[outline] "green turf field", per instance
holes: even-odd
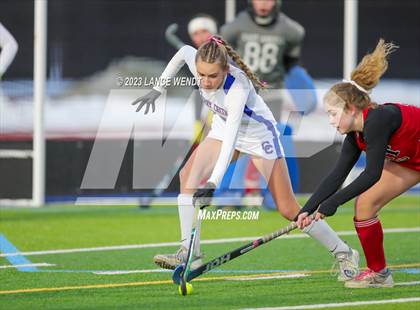
[[[420,260],[420,196],[406,196],[396,199],[380,213],[383,227],[387,229],[398,229],[385,234],[385,244],[388,263],[394,271],[394,282],[401,284],[391,289],[369,289],[355,290],[345,289],[329,271],[334,259],[319,245],[309,238],[280,238],[232,261],[218,269],[192,281],[195,290],[191,296],[180,296],[175,285],[171,283],[171,273],[152,271],[157,268],[152,262],[153,254],[176,252],[177,246],[160,246],[161,242],[176,242],[179,238],[177,207],[158,206],[145,210],[129,206],[50,206],[39,209],[0,209],[0,235],[11,244],[22,252],[33,252],[14,259],[26,259],[29,264],[52,264],[32,267],[33,271],[20,271],[15,268],[3,268],[11,264],[2,253],[0,260],[0,309],[103,309],[170,308],[231,309],[265,307],[284,307],[378,300],[379,304],[342,307],[338,309],[420,309]],[[275,212],[261,211],[258,221],[233,220],[204,221],[202,227],[202,240],[260,236],[289,224]],[[361,251],[352,223],[352,205],[348,204],[340,209],[335,216],[327,220],[336,231],[346,232],[342,238]],[[245,243],[241,242],[206,244],[202,247],[208,260]],[[411,302],[383,304],[383,300],[417,298]],[[109,249],[110,246],[140,245],[138,244],[156,244],[142,249],[138,246]],[[62,251],[45,253],[46,250],[77,249],[66,253]],[[122,274],[97,274],[116,271],[126,272]],[[363,259],[361,265],[366,266]],[[142,271],[153,269],[147,273]]]

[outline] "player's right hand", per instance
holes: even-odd
[[[155,103],[156,99],[162,94],[160,92],[154,89],[153,88],[150,92],[143,96],[135,100],[132,104],[133,105],[139,104],[136,110],[136,112],[138,112],[143,108],[141,107],[146,106],[146,108],[144,114],[148,114],[150,108],[152,108],[152,113],[155,112]]]

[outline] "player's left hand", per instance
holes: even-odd
[[[207,182],[209,183],[206,183],[205,187],[196,191],[193,196],[193,205],[196,207],[204,208],[210,205],[216,187],[213,183]]]
[[[152,113],[155,112],[155,103],[156,99],[162,94],[160,92],[154,89],[153,89],[145,95],[135,100],[132,104],[133,105],[140,103],[136,110],[137,113],[141,110],[143,106],[147,106],[146,107],[144,114],[148,114],[150,107],[152,108]]]

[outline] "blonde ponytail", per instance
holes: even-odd
[[[338,105],[344,103],[344,108],[348,109],[350,105],[352,105],[359,109],[363,109],[367,107],[376,107],[377,105],[370,100],[369,93],[378,83],[381,77],[386,71],[388,67],[388,62],[387,57],[399,47],[392,43],[387,43],[382,39],[380,39],[374,51],[366,55],[352,72],[351,75],[351,81],[346,81],[336,84],[328,91],[324,97],[324,102],[334,105]]]
[[[391,43],[385,43],[384,39],[380,39],[375,49],[372,53],[366,55],[354,70],[352,71],[351,78],[354,81],[359,85],[368,91],[374,88],[378,84],[381,77],[386,71],[388,67],[388,63],[387,56],[393,52],[399,47]]]

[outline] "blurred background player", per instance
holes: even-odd
[[[420,182],[420,107],[391,103],[380,105],[373,103],[368,93],[376,86],[388,67],[387,56],[397,47],[381,39],[373,52],[365,56],[351,75],[351,80],[335,84],[326,94],[324,98],[325,109],[332,125],[342,134],[346,135],[340,156],[334,168],[321,184],[302,209],[297,221],[300,228],[310,225],[311,219],[307,216],[318,209],[317,219],[334,215],[339,206],[356,197],[354,223],[357,233],[365,255],[368,269],[344,285],[350,288],[381,287],[392,287],[394,284],[391,273],[386,264],[383,243],[383,232],[378,213],[386,204]],[[339,189],[360,156],[362,151],[366,151],[366,168],[352,183],[340,190]]]
[[[298,117],[302,114],[308,114],[316,108],[316,97],[312,80],[303,68],[297,65],[300,59],[302,43],[305,35],[304,27],[280,11],[281,0],[249,0],[248,9],[239,13],[234,21],[221,27],[221,35],[238,51],[247,65],[273,90],[263,90],[260,94],[273,112],[276,121],[281,122],[281,112],[284,101],[283,89],[286,85],[290,90],[291,96],[299,114],[291,112],[291,116]],[[254,196],[260,196],[260,175],[250,160],[245,173],[245,196],[252,199],[245,199],[245,204],[252,203]],[[293,146],[289,141],[282,141],[285,148],[289,171],[294,191],[298,189],[298,171],[297,162],[294,156]],[[281,135],[291,135],[291,127],[287,125],[278,125]],[[264,204],[273,203],[272,199],[266,200]],[[309,89],[309,91],[302,91],[302,89]]]
[[[227,40],[238,52],[247,64],[262,80],[268,84],[268,88],[275,89],[275,91],[260,92],[271,109],[277,121],[281,121],[281,111],[284,100],[281,92],[285,85],[286,74],[298,64],[301,54],[301,50],[305,32],[304,28],[298,23],[280,11],[281,0],[253,0],[249,2],[247,10],[240,12],[234,21],[221,27],[221,36]],[[315,108],[316,102],[300,102],[295,102],[299,111],[306,113],[311,111]]]

